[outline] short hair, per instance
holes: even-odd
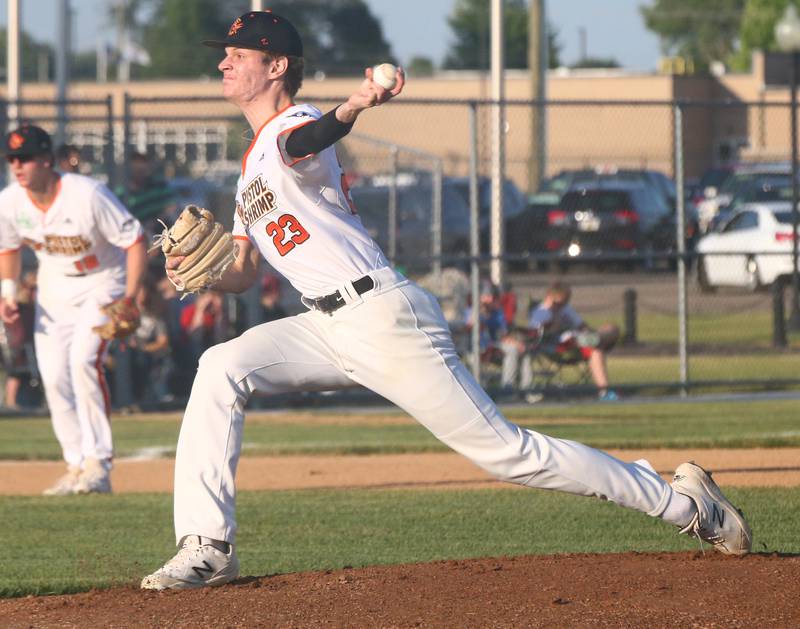
[[[129,156],[129,160],[131,161],[150,162],[151,160],[149,156],[145,153],[140,152],[136,151],[132,151]]]
[[[56,160],[60,161],[69,157],[73,153],[80,153],[80,149],[76,145],[70,144],[62,144],[57,147],[55,152],[55,156]]]
[[[286,56],[288,62],[288,66],[284,76],[284,83],[287,91],[292,98],[296,95],[302,85],[303,81],[304,65],[305,65],[304,58],[301,57],[282,55],[264,50],[264,59],[263,61],[265,65],[269,62],[281,56]]]
[[[553,298],[562,298],[567,302],[571,297],[571,288],[566,283],[559,281],[553,281],[547,289],[547,296]]]

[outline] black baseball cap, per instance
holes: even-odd
[[[228,46],[266,51],[288,56],[303,57],[302,41],[299,34],[293,25],[287,19],[269,11],[251,11],[237,18],[231,25],[226,38],[222,40],[204,40],[201,44],[216,48],[224,48]]]
[[[44,130],[36,125],[24,124],[17,129],[8,133],[5,139],[5,151],[7,156],[34,156],[52,152],[52,141],[50,135]]]

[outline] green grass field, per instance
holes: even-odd
[[[600,501],[553,493],[509,488],[462,490],[314,490],[241,493],[239,507],[239,547],[244,575],[260,575],[305,570],[487,556],[549,553],[692,550],[699,545],[666,524]],[[131,494],[58,498],[0,497],[5,569],[0,574],[0,596],[69,592],[135,582],[173,555],[171,495]],[[589,404],[508,409],[507,415],[515,421],[553,435],[577,439],[605,448],[628,446],[673,447],[799,446],[800,430],[796,402],[773,400],[735,403]],[[337,410],[312,412],[305,423],[292,422],[278,415],[252,415],[245,431],[245,453],[313,453],[412,452],[445,449],[424,430],[402,414],[344,416],[344,426],[328,423]],[[734,488],[727,493],[745,510],[754,528],[755,550],[800,553],[796,524],[800,519],[800,488]],[[0,419],[0,459],[58,459],[56,443],[47,419]],[[179,417],[113,418],[118,455],[132,454],[144,448],[174,449]]]
[[[274,492],[242,492],[239,501],[239,550],[243,575],[263,575],[289,572],[489,556],[555,553],[698,550],[698,541],[676,534],[676,528],[602,501],[547,492],[516,489],[486,489],[465,491],[345,490]],[[174,554],[171,524],[171,496],[150,494],[59,498],[0,498],[0,517],[4,530],[4,569],[0,574],[0,596],[59,593],[135,583]],[[747,489],[728,492],[746,511],[753,525],[756,550],[798,553],[800,548],[795,526],[800,516],[800,489]]]
[[[731,403],[694,402],[690,403],[545,405],[506,409],[508,417],[517,423],[554,436],[578,440],[597,447],[784,447],[800,445],[800,421],[797,414],[797,401],[771,401]],[[363,423],[349,419],[346,425],[324,424],[313,420],[342,412],[334,409],[329,411],[314,411],[308,423],[304,424],[253,413],[245,426],[244,449],[245,454],[355,454],[440,451],[447,449],[423,428],[399,411],[386,410],[387,419],[384,423],[365,414]],[[179,415],[167,416],[116,417],[112,419],[117,456],[129,456],[148,448],[159,448],[166,454],[174,452],[179,428]],[[0,459],[57,459],[61,456],[47,418],[0,420]]]

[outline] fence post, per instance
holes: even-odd
[[[688,396],[689,374],[688,329],[688,285],[686,268],[685,215],[684,200],[685,196],[684,181],[684,167],[683,112],[681,104],[677,102],[673,106],[674,144],[674,176],[676,183],[676,237],[678,252],[677,264],[678,304],[679,366],[679,376],[681,387],[681,396]]]
[[[389,192],[388,223],[388,252],[390,261],[393,266],[397,263],[397,224],[398,178],[398,154],[399,150],[396,144],[390,147],[390,156],[391,174]]]
[[[114,141],[115,143],[114,130],[113,99],[111,95],[106,96],[106,111],[107,139],[104,151],[104,157],[106,174],[108,179],[108,185],[109,189],[114,190],[117,182],[117,176],[114,152]]]
[[[624,328],[623,345],[635,345],[638,341],[637,336],[637,293],[635,289],[631,288],[625,290],[624,295]]]
[[[480,272],[478,262],[480,252],[479,229],[478,152],[478,117],[477,104],[472,100],[469,105],[470,151],[469,169],[470,191],[470,274],[471,296],[471,370],[476,381],[480,382],[480,343],[479,296]]]
[[[443,199],[442,195],[443,191],[443,164],[441,158],[436,158],[434,166],[432,193],[432,222],[431,231],[432,241],[433,273],[435,285],[441,291],[442,267],[442,239]]]
[[[123,134],[122,169],[122,186],[127,188],[129,176],[129,161],[131,150],[131,98],[128,92],[124,92],[123,124]]]
[[[788,345],[786,331],[786,324],[784,302],[784,292],[785,286],[784,282],[780,280],[776,280],[772,285],[773,326],[773,346],[777,348],[784,348]]]

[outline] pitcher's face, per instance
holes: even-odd
[[[264,54],[260,51],[242,48],[226,47],[225,51],[226,55],[217,67],[223,74],[223,96],[228,100],[236,104],[246,103],[251,101],[267,89],[271,80],[270,63],[265,61]]]

